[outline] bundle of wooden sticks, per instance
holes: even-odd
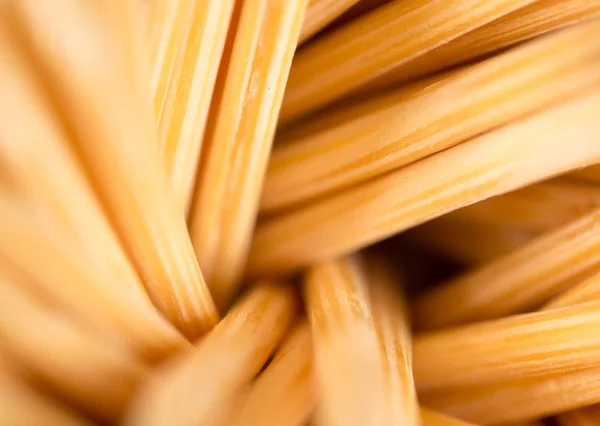
[[[151,426],[399,426],[538,425],[550,421],[562,426],[600,426],[600,164],[600,89],[600,0],[13,0],[0,2],[0,426],[108,425]]]

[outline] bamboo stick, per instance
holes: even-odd
[[[299,52],[294,61],[287,86],[279,120],[280,125],[286,124],[332,101],[390,69],[405,63],[445,43],[532,2],[532,0],[446,0],[434,2],[423,0],[395,0],[323,36]]]
[[[453,75],[457,74],[463,69],[458,69],[409,83],[387,94],[378,92],[367,94],[360,98],[344,99],[329,106],[322,111],[312,114],[296,123],[279,130],[276,136],[275,147],[296,143],[309,137],[348,123],[361,118],[367,110],[372,113],[387,108],[392,100],[400,97],[409,98],[432,85],[442,81]]]
[[[174,96],[177,89],[177,78],[182,68],[185,54],[185,42],[191,30],[195,7],[198,2],[188,1],[153,0],[149,31],[150,92],[152,96],[154,116],[156,123],[160,123],[163,112],[167,109],[167,99]],[[208,5],[209,1],[201,3]]]
[[[597,271],[600,265],[600,234],[597,229],[600,218],[600,208],[594,211],[583,217],[537,238],[517,250],[454,279],[422,296],[414,305],[415,320],[420,327],[433,328],[495,318],[532,309]]]
[[[47,82],[76,139],[76,144],[90,171],[94,184],[99,191],[110,215],[145,281],[146,287],[156,307],[190,338],[199,337],[216,323],[217,314],[196,262],[183,215],[175,200],[155,143],[147,143],[157,139],[150,119],[145,112],[128,81],[122,58],[115,53],[114,44],[118,43],[95,3],[84,3],[73,0],[58,0],[51,4],[25,0],[14,4],[16,19]]]
[[[558,423],[573,421],[585,421],[595,409],[578,408],[600,402],[600,396],[595,388],[598,378],[596,369],[592,368],[571,373],[562,371],[564,374],[550,374],[546,378],[514,381],[495,389],[494,386],[478,386],[450,391],[462,401],[457,404],[456,400],[441,398],[441,405],[458,406],[456,413],[460,415],[474,411],[474,418],[487,419],[489,423],[498,423],[491,416],[498,415],[503,416],[504,410],[517,415],[518,420],[539,418],[549,414],[564,413],[559,416]],[[569,307],[556,311],[550,310],[570,306],[572,310],[585,309],[597,305],[598,281],[595,277],[574,287],[546,304],[541,308],[550,311],[522,316],[531,318],[555,312],[568,313]],[[532,340],[524,342],[528,348],[520,347],[522,354],[528,350],[539,351],[537,338],[544,336],[539,335]],[[566,338],[580,345],[586,340],[576,333],[570,333]],[[531,402],[538,396],[547,402],[547,405]],[[513,321],[518,317],[496,320],[496,324]],[[546,358],[544,368],[555,368]],[[556,339],[556,327],[553,334],[554,344],[561,344]],[[574,321],[575,317],[567,316],[566,322]],[[565,356],[571,356],[575,352],[565,351]],[[591,382],[586,382],[588,373],[592,376]],[[462,327],[462,331],[478,325]],[[495,356],[487,359],[499,360]],[[514,356],[514,349],[509,356]],[[448,388],[443,392],[448,394]],[[516,419],[510,418],[511,423]],[[491,413],[484,413],[489,409]],[[508,337],[514,339],[515,335]],[[497,398],[494,402],[494,394]],[[527,332],[523,329],[518,331]]]
[[[92,426],[89,422],[75,413],[51,400],[33,389],[9,371],[8,367],[3,365],[0,369],[0,424],[7,425],[48,426]]]
[[[197,0],[191,13],[193,17],[189,33],[183,42],[185,49],[180,70],[175,70],[171,83],[172,88],[168,94],[159,124],[159,137],[162,143],[162,149],[167,169],[171,176],[176,198],[187,214],[191,202],[203,137],[218,70],[224,48],[235,0]]]
[[[480,424],[494,425],[539,419],[543,417],[560,413],[600,402],[600,368],[591,368],[574,372],[554,375],[540,378],[512,381],[508,383],[477,386],[461,389],[444,390],[443,392],[420,395],[423,404],[452,416],[468,421]]]
[[[49,305],[26,290],[26,282],[9,271],[3,264],[0,279],[1,294],[0,301],[0,343],[6,355],[25,371],[62,398],[100,419],[107,421],[115,421],[121,415],[138,383],[147,372],[147,367],[124,347],[107,340],[74,322],[57,310],[55,305]]]
[[[403,313],[396,308],[394,298],[390,296],[390,275],[378,264],[361,265],[361,258],[353,257],[313,267],[306,276],[305,285],[307,309],[313,335],[315,371],[320,397],[319,416],[324,425],[353,425],[376,424],[396,425],[420,423],[411,372],[410,339],[405,327]],[[368,281],[374,282],[374,287],[369,295]]]
[[[226,425],[235,426],[302,426],[314,409],[317,399],[313,381],[312,352],[312,345],[310,329],[307,322],[303,321],[296,325],[290,334],[286,339],[265,371],[260,374],[243,399],[242,403],[237,408],[232,420]]]
[[[402,82],[412,80],[501,50],[548,32],[586,20],[600,16],[600,5],[592,0],[539,0],[531,4],[507,14],[432,50],[423,55],[384,74],[359,89],[359,91],[369,91],[381,89],[395,85]]]
[[[299,44],[301,44],[313,36],[346,11],[360,1],[358,0],[310,0],[308,6],[300,34],[299,39]]]
[[[190,224],[190,231],[197,257],[218,307],[225,310],[239,287],[257,211],[261,188],[275,128],[277,115],[305,9],[307,0],[285,1],[281,0],[261,2],[247,2],[243,4],[223,93],[223,101],[216,117],[214,132],[210,134],[202,169],[199,175]]]
[[[387,101],[386,108],[364,109],[361,115],[341,125],[275,148],[268,168],[261,205],[262,210],[275,210],[339,191],[376,177],[457,144],[479,134],[524,116],[580,91],[599,81],[600,46],[594,41],[600,37],[600,26],[597,21],[542,38],[467,69],[416,92],[402,88],[395,94],[384,95]]]
[[[590,302],[560,309],[520,315],[418,335],[414,337],[413,354],[413,369],[417,389],[424,392],[437,390],[505,382],[533,377],[546,377],[556,374],[598,366],[600,358],[598,328],[600,320],[600,303]],[[451,305],[453,299],[447,299]]]
[[[500,256],[506,255],[518,249],[536,237],[532,234],[507,229],[474,223],[446,220],[451,213],[408,231],[402,235],[407,241],[465,265],[474,265],[492,261]]]
[[[416,163],[341,193],[266,221],[258,227],[250,253],[248,275],[282,273],[353,251],[456,209],[496,195],[502,194],[561,173],[596,162],[600,159],[600,145],[597,140],[600,125],[595,113],[600,107],[600,93],[595,89],[584,96],[481,136]],[[569,141],[569,150],[565,149],[565,141]]]
[[[221,414],[220,407],[227,402],[236,391],[251,380],[259,371],[279,342],[296,315],[295,295],[291,288],[280,283],[257,285],[229,311],[226,317],[200,342],[195,350],[184,354],[158,371],[144,387],[130,410],[126,424],[147,426],[172,424],[180,426],[195,425],[212,425],[212,416]]]
[[[61,239],[61,235],[50,229],[38,225],[34,217],[19,204],[4,194],[0,198],[0,259],[8,263],[27,277],[33,291],[60,306],[62,310],[78,320],[111,337],[116,337],[150,360],[159,360],[176,351],[186,347],[188,343],[150,305],[126,292],[120,292],[107,283],[113,278],[81,255],[76,247]]]

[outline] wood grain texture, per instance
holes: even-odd
[[[504,417],[503,410],[508,410],[513,416],[508,421],[535,419],[551,414],[561,413],[556,420],[561,424],[571,423],[594,424],[597,413],[597,406],[586,408],[578,408],[600,402],[594,383],[598,381],[596,368],[590,368],[571,373],[567,366],[562,372],[547,374],[546,378],[509,380],[503,385],[487,385],[450,389],[458,399],[448,398],[442,394],[448,394],[448,389],[433,393],[433,401],[440,397],[441,404],[456,413],[475,413],[466,415],[482,420],[487,418],[489,423],[500,423],[488,416],[500,415]],[[569,311],[584,311],[597,305],[600,299],[598,275],[557,296],[543,307],[544,312],[505,318],[495,321],[457,328],[463,331],[481,326],[480,331],[487,326],[495,324],[517,322],[520,318],[539,319],[545,316],[553,317],[556,312],[567,317],[562,319],[557,318],[561,325],[552,326],[552,339],[546,353],[536,360],[530,359],[526,375],[539,374],[535,366],[545,369],[556,367],[554,354],[560,358],[572,356],[574,352],[568,349],[564,351],[556,351],[562,342],[571,341],[582,348],[587,340],[577,332],[569,331],[566,340],[560,338],[561,327],[574,325],[577,315],[571,316]],[[513,356],[519,353],[526,354],[525,360],[542,346],[538,346],[538,338],[544,338],[544,331],[531,338],[524,340],[511,349],[507,349],[500,357]],[[496,342],[510,342],[521,333],[530,332],[534,330],[529,325],[520,328],[516,333],[506,333],[506,337]],[[500,358],[489,355],[486,369],[496,363]],[[548,404],[532,403],[531,396],[543,398]],[[441,331],[430,336],[443,336],[445,332]],[[518,403],[518,396],[523,390],[522,401]],[[484,349],[485,343],[476,337],[481,344],[480,349]],[[487,348],[499,347],[496,343]],[[519,372],[511,369],[510,374]],[[527,354],[527,348],[534,350]],[[484,410],[492,411],[485,415]],[[510,331],[507,327],[502,331]]]
[[[434,49],[419,57],[384,74],[360,88],[358,92],[364,92],[386,88],[473,60],[473,59],[493,53],[548,32],[589,19],[593,19],[600,16],[600,5],[594,0],[539,0],[531,4],[516,10]]]
[[[191,351],[182,354],[154,373],[153,377],[147,382],[132,405],[125,424],[132,425],[155,426],[171,424],[180,426],[203,425],[213,425],[213,417],[222,414],[220,410],[241,387],[250,382],[263,366],[282,338],[286,330],[296,316],[298,308],[295,294],[292,288],[281,283],[259,283],[229,311],[226,317]]]
[[[148,40],[150,69],[149,76],[149,86],[153,107],[154,115],[156,123],[160,123],[162,115],[167,106],[167,99],[174,96],[177,90],[177,77],[182,70],[185,54],[185,41],[190,33],[196,4],[200,3],[206,5],[211,2],[152,0],[151,10],[148,32]]]
[[[307,0],[286,0],[262,1],[243,3],[223,92],[220,107],[215,116],[214,130],[208,134],[207,148],[199,175],[190,222],[190,231],[198,260],[219,308],[226,309],[239,287],[257,212],[261,188],[274,134],[277,116],[306,6]]]
[[[533,377],[544,377],[597,366],[600,355],[597,329],[600,318],[600,303],[590,302],[569,307],[508,317],[480,323],[415,335],[413,347],[413,369],[417,389],[423,392],[479,385],[488,385]]]
[[[423,0],[395,0],[325,35],[298,52],[293,64],[279,120],[280,125],[288,123],[332,101],[390,69],[415,58],[476,28],[532,2],[532,0],[448,0],[432,2]]]
[[[391,288],[391,276],[384,266],[369,259],[362,259],[356,256],[324,264],[311,268],[305,279],[306,305],[313,335],[316,380],[321,398],[317,417],[323,425],[353,425],[376,424],[397,425],[420,424],[411,369],[410,338],[405,321],[405,314],[397,304]]]
[[[63,113],[74,138],[73,140],[89,171],[111,219],[124,242],[144,281],[149,294],[156,307],[188,337],[198,337],[211,328],[217,320],[216,310],[197,264],[182,211],[176,201],[156,143],[156,135],[150,115],[142,105],[128,77],[124,56],[119,46],[111,19],[97,3],[86,3],[75,0],[62,0],[41,6],[37,2],[28,0],[14,4],[16,22],[21,26],[25,37],[59,109]]]
[[[2,311],[0,318],[0,345],[4,354],[30,376],[67,402],[104,421],[116,421],[124,411],[136,387],[148,372],[148,367],[126,348],[93,332],[83,324],[73,321],[67,313],[63,314],[59,312],[56,305],[49,304],[29,291],[27,280],[4,267],[0,274],[0,307]],[[7,413],[1,410],[0,419]],[[53,416],[48,412],[48,423]],[[28,414],[35,419],[36,413]],[[17,423],[27,425],[31,423]]]
[[[162,143],[162,151],[167,169],[170,173],[176,197],[187,214],[193,196],[193,192],[203,139],[217,74],[222,56],[235,2],[234,0],[200,0],[194,2],[193,17],[190,30],[183,42],[185,48],[181,68],[171,77],[173,89],[169,93],[158,124],[159,136]]]
[[[600,402],[600,368],[591,368],[569,373],[557,374],[540,378],[512,381],[508,383],[477,386],[467,388],[420,395],[422,403],[431,408],[464,420],[480,424],[495,425],[534,420],[593,404]]]
[[[600,158],[600,145],[597,138],[600,125],[595,114],[600,105],[600,94],[594,89],[584,96],[493,131],[379,178],[330,197],[267,220],[258,226],[250,253],[248,275],[283,273],[342,254],[348,253],[449,212],[493,196],[502,194],[573,169],[597,162]],[[565,141],[569,141],[569,149],[565,151]]]
[[[279,129],[276,136],[275,146],[289,144],[299,141],[327,130],[329,128],[336,128],[341,125],[360,118],[367,112],[373,112],[384,109],[390,104],[389,97],[384,96],[381,92],[374,92],[365,95],[343,99],[328,106],[322,110],[308,116],[289,126]],[[408,83],[402,86],[402,95],[408,98],[431,85],[439,82],[460,71],[460,68]],[[395,96],[400,96],[400,87],[391,94]]]
[[[382,95],[387,101],[385,106],[377,105],[372,109],[367,106],[358,117],[292,142],[276,146],[269,164],[261,205],[262,210],[275,210],[333,193],[356,185],[455,145],[468,139],[553,104],[598,82],[600,65],[600,46],[594,41],[600,37],[600,24],[593,22],[550,35],[473,66],[415,92],[401,88],[394,93]]]

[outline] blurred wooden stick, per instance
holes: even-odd
[[[49,426],[91,426],[92,424],[72,411],[45,397],[22,381],[9,370],[8,366],[2,365],[0,369],[0,424],[4,425]]]
[[[6,269],[6,265],[1,265],[0,278],[0,310],[0,344],[7,356],[34,378],[65,400],[99,419],[110,421],[116,421],[124,411],[136,387],[148,371],[147,367],[125,347],[104,338],[59,312],[56,304],[46,302],[44,298],[36,297],[24,288],[27,282],[18,275]]]
[[[234,408],[233,420],[226,423],[230,426],[301,426],[312,412],[315,406],[317,399],[313,376],[312,355],[312,345],[310,328],[307,322],[303,321],[296,325],[284,342],[267,368],[261,373],[242,399],[241,405]]]
[[[157,309],[190,338],[199,337],[217,322],[217,313],[196,261],[181,206],[175,200],[170,182],[159,153],[152,118],[143,106],[128,78],[126,59],[120,54],[118,33],[110,24],[111,20],[97,2],[81,2],[77,0],[62,0],[40,3],[34,0],[24,0],[14,4],[14,19],[20,27],[28,47],[46,81],[59,109],[63,113],[73,135],[75,144],[87,167],[115,226],[145,280],[146,287]]]
[[[0,260],[7,263],[27,277],[31,290],[60,307],[65,313],[95,329],[130,346],[149,360],[159,360],[174,352],[187,346],[188,342],[147,303],[126,292],[116,291],[105,283],[113,278],[103,270],[87,260],[69,241],[61,239],[61,234],[52,229],[38,225],[35,218],[20,204],[5,194],[0,194]]]
[[[216,415],[220,415],[222,406],[228,402],[233,394],[257,374],[278,344],[297,313],[296,299],[292,288],[279,283],[263,283],[255,286],[238,302],[209,334],[199,342],[196,348],[174,359],[158,370],[144,387],[129,411],[127,425],[160,426],[169,424],[184,426],[212,425]]]

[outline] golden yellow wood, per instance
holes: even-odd
[[[196,348],[177,357],[155,372],[152,378],[145,384],[130,410],[126,425],[159,426],[170,424],[181,426],[202,425],[213,425],[213,416],[220,415],[223,404],[227,404],[234,393],[254,378],[278,344],[297,313],[297,301],[292,288],[281,283],[259,283],[229,311],[227,315],[204,339],[200,340]]]
[[[600,302],[590,302],[569,307],[513,316],[459,327],[415,335],[413,347],[413,369],[417,389],[424,392],[437,390],[505,382],[533,377],[544,377],[597,366],[600,357],[598,329],[600,320]],[[448,304],[452,306],[452,299],[448,299]]]
[[[214,116],[213,131],[208,133],[190,219],[190,232],[198,260],[217,305],[222,310],[226,309],[239,287],[257,212],[261,188],[269,155],[278,112],[307,0],[283,0],[269,1],[262,0],[243,3],[240,17],[219,107]]]
[[[418,162],[328,198],[266,220],[258,226],[250,253],[248,275],[271,274],[287,272],[355,250],[449,212],[493,196],[505,193],[544,179],[600,160],[600,123],[595,113],[600,107],[600,91],[595,87],[583,96],[478,137]]]
[[[128,78],[126,62],[119,48],[118,32],[113,35],[109,19],[96,2],[82,2],[75,0],[57,0],[50,3],[26,0],[15,3],[15,20],[21,25],[40,70],[44,74],[55,101],[63,114],[74,137],[73,141],[82,156],[109,214],[137,267],[155,306],[186,335],[191,338],[199,337],[213,326],[217,320],[217,313],[196,262],[181,206],[177,204],[165,169],[159,154],[152,118],[143,106]]]
[[[193,2],[191,30],[181,42],[185,48],[180,69],[175,70],[170,82],[171,88],[167,95],[158,126],[161,145],[166,167],[170,174],[176,197],[187,214],[191,202],[206,124],[214,87],[234,7],[235,0],[198,0]]]
[[[580,371],[524,380],[517,380],[504,384],[485,385],[459,389],[445,390],[439,393],[421,394],[421,402],[428,407],[462,419],[479,424],[498,425],[504,423],[510,423],[534,420],[593,404],[600,402],[600,368],[591,368]]]
[[[518,249],[466,273],[432,290],[421,297],[414,306],[415,321],[420,327],[434,328],[495,318],[534,309],[549,299],[597,271],[600,266],[600,233],[597,228],[600,221],[600,210],[596,209],[590,213],[557,229],[544,234]]]
[[[314,383],[312,359],[312,344],[310,328],[306,321],[302,321],[294,327],[290,334],[282,344],[267,368],[262,372],[244,395],[241,403],[234,409],[233,419],[225,424],[231,426],[299,426],[303,424],[312,412],[317,401],[317,396]]]
[[[299,43],[302,43],[314,35],[346,11],[359,2],[359,0],[309,0],[308,6],[300,34],[299,39]]]
[[[267,211],[284,208],[351,187],[448,148],[482,133],[537,111],[583,90],[600,81],[600,46],[596,41],[600,36],[600,23],[596,21],[541,38],[445,78],[417,91],[401,89],[385,95],[378,106],[368,101],[360,115],[337,125],[331,125],[322,131],[275,147],[269,165],[260,209]]]
[[[111,282],[114,276],[105,273],[103,269],[90,262],[67,240],[61,239],[61,234],[50,228],[39,225],[29,211],[5,194],[1,194],[0,202],[0,261],[7,263],[27,277],[31,288],[38,295],[57,304],[62,311],[111,338],[129,346],[150,360],[160,360],[176,351],[186,347],[190,344],[147,303],[129,292],[122,292],[114,287],[119,284]]]
[[[312,267],[305,277],[305,287],[307,310],[313,335],[315,374],[320,397],[318,419],[323,426],[376,424],[397,425],[416,425],[420,424],[411,368],[411,350],[405,315],[392,286],[397,284],[388,269],[377,260],[360,258],[356,256]]]
[[[530,4],[534,0],[446,0],[433,2],[425,0],[394,0],[359,18],[324,35],[299,51],[294,60],[279,120],[280,125],[286,124],[334,100],[392,68],[408,62],[439,46],[521,7]]]
[[[10,271],[3,265],[0,277],[0,311],[0,345],[6,356],[28,375],[65,400],[99,419],[107,421],[116,421],[124,411],[136,387],[149,370],[128,348],[104,338],[83,325],[71,320],[68,315],[60,313],[60,305],[45,302],[44,297],[37,297],[25,288],[27,281]]]
[[[529,5],[514,11],[436,48],[420,57],[390,71],[361,87],[358,91],[363,92],[381,89],[430,74],[501,50],[529,39],[550,31],[600,16],[600,4],[594,0],[538,0]]]
[[[2,365],[0,369],[0,424],[7,425],[46,426],[91,426],[91,423],[70,410],[51,400],[32,388],[9,370],[8,366]]]

